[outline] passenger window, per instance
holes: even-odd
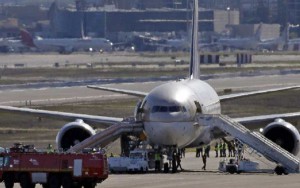
[[[160,107],[160,110],[158,111],[163,112],[167,112],[168,111],[168,107],[164,106]]]

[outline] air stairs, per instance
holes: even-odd
[[[119,138],[122,134],[129,133],[135,133],[139,134],[140,133],[144,130],[143,128],[143,124],[141,123],[137,123],[133,121],[128,121],[130,122],[123,122],[117,123],[100,132],[99,132],[92,136],[77,144],[69,149],[68,152],[79,152],[86,148],[100,147],[104,147],[115,140]]]
[[[227,135],[235,137],[241,141],[261,154],[268,159],[276,163],[281,165],[287,172],[292,173],[299,173],[300,159],[295,156],[282,148],[258,132],[251,131],[245,127],[241,124],[237,122],[225,115],[217,114],[219,115],[205,115],[201,114],[196,117],[197,120],[200,125],[211,126],[217,127],[221,130]]]

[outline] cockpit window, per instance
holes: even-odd
[[[152,113],[161,112],[172,112],[170,113],[175,112],[186,112],[186,108],[183,106],[153,106],[152,110],[151,111]]]
[[[159,112],[160,106],[153,106],[152,111],[150,112],[154,113]]]
[[[159,111],[162,112],[168,112],[168,107],[164,106],[161,106]]]
[[[180,106],[170,106],[169,108],[169,112],[179,112],[180,110]]]

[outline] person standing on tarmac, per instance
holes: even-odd
[[[182,172],[183,169],[181,165],[181,159],[180,155],[176,154],[178,155],[175,156],[176,158],[177,165],[176,168],[177,170],[179,166]]]
[[[205,170],[206,170],[206,158],[207,160],[205,152],[202,156],[203,165],[202,169]]]
[[[208,158],[209,158],[210,146],[211,145],[206,145],[208,146],[204,147],[204,151],[207,157]]]
[[[223,155],[221,156],[226,157],[226,151],[227,145],[224,141],[222,147],[223,151]]]
[[[156,151],[155,156],[155,171],[158,172],[156,171],[160,172],[161,170],[160,166],[162,165],[160,165],[161,159],[161,157],[158,151],[157,153]]]
[[[203,148],[201,146],[200,148],[196,148],[196,156],[197,158],[201,156],[202,156],[203,152]]]
[[[214,147],[216,155],[215,156],[217,159],[218,155],[219,145],[217,141],[215,144],[215,147]]]
[[[223,143],[221,141],[219,145],[219,149],[220,155],[218,156],[223,157]]]

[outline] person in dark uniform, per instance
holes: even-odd
[[[196,156],[197,158],[201,156],[202,156],[203,150],[203,148],[201,146],[200,148],[196,148]]]
[[[219,149],[220,155],[218,156],[223,157],[223,143],[221,141],[219,145]]]
[[[226,157],[226,150],[227,146],[225,142],[223,142],[223,146],[222,147],[223,151],[223,155],[221,156]]]
[[[215,149],[214,147],[216,155],[215,156],[217,159],[218,155],[219,145],[217,141],[215,144]]]
[[[210,146],[211,145],[207,145],[204,149],[204,151],[206,155],[207,158],[209,158]]]
[[[207,160],[205,152],[202,156],[203,165],[202,169],[205,170],[206,170],[206,158]]]
[[[181,165],[181,159],[180,155],[177,154],[175,157],[176,157],[177,167],[176,168],[177,170],[179,166],[182,171],[183,169]]]
[[[173,152],[172,157],[172,173],[176,173],[177,171],[177,167],[176,163],[177,161],[177,157],[176,152]]]

